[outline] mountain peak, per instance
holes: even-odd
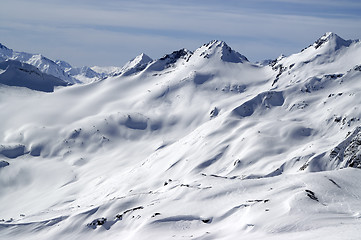
[[[332,32],[327,32],[317,40],[316,41],[313,45],[315,49],[328,45],[333,50],[337,50],[341,48],[342,47],[349,47],[352,42],[352,40],[345,40],[336,34]]]
[[[229,46],[226,44],[227,43],[221,40],[212,40],[208,43],[203,45],[203,46],[212,48],[213,47],[218,47]]]
[[[149,56],[143,53],[140,54],[131,60],[126,63],[122,68],[119,73],[114,74],[117,75],[122,74],[125,75],[129,75],[142,70],[147,66],[147,64],[153,61]]]
[[[205,58],[210,58],[213,56],[217,56],[222,60],[225,62],[240,63],[244,62],[248,62],[248,59],[244,56],[236,51],[235,51],[223,41],[217,40],[213,40],[208,43],[203,45],[203,46],[196,50],[196,52],[200,52],[198,56]]]
[[[320,38],[325,37],[323,38],[327,38],[340,37],[335,33],[331,32],[327,32]]]
[[[230,46],[224,41],[220,40],[213,40],[207,43],[202,46],[203,47],[210,49],[217,49],[217,48],[221,49],[232,50]]]
[[[154,60],[147,55],[143,53],[140,54],[131,61],[134,62],[135,62],[143,64],[146,63],[153,61]]]

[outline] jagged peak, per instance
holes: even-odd
[[[164,55],[163,57],[158,60],[164,61],[165,60],[171,60],[169,61],[174,62],[178,60],[178,59],[187,55],[191,55],[194,53],[189,50],[184,48],[181,49],[176,51],[173,51],[172,53]]]
[[[273,67],[278,64],[281,60],[286,59],[284,58],[288,57],[283,54],[280,55],[280,56],[275,59],[270,61],[268,65],[272,66]]]
[[[146,68],[155,71],[160,71],[170,67],[172,67],[178,64],[184,64],[189,61],[189,59],[193,56],[193,52],[185,48],[182,48],[182,49],[174,51],[171,53],[165,55],[149,64],[149,68]]]
[[[226,42],[219,40],[213,40],[208,43],[203,45],[195,51],[199,52],[199,56],[205,58],[210,58],[215,55],[216,55],[222,60],[226,62],[239,63],[244,62],[248,62],[248,59],[244,56],[231,48]]]
[[[324,46],[328,43],[333,49],[333,50],[337,50],[342,47],[349,47],[352,42],[352,40],[346,40],[342,38],[336,34],[332,32],[326,32],[325,34],[321,36],[318,40],[317,39],[313,45],[313,46],[315,49],[319,49],[320,47]]]
[[[330,32],[326,32],[322,37],[321,35],[321,39],[323,37],[324,38],[328,38],[339,37],[336,33]]]
[[[203,44],[203,46],[211,48],[214,47],[218,47],[229,46],[226,44],[227,43],[221,40],[211,40],[211,41],[205,44]]]

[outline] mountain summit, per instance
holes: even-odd
[[[325,47],[327,45],[328,48],[333,51],[336,51],[343,47],[349,47],[350,45],[353,41],[351,40],[345,40],[337,35],[337,34],[331,32],[327,32],[316,41],[313,45],[314,48],[317,49],[321,47]]]
[[[138,72],[144,69],[149,63],[153,61],[150,57],[143,53],[142,53],[136,57],[125,64],[118,73],[115,74],[117,75],[121,74],[125,76],[130,75],[134,73]]]
[[[204,45],[195,51],[195,55],[197,55],[206,59],[212,58],[215,57],[222,60],[226,62],[237,63],[248,62],[248,60],[246,57],[235,51],[230,47],[223,41],[215,40],[212,41]]]

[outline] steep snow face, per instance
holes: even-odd
[[[302,52],[288,57],[281,56],[269,66],[253,65],[222,42],[212,41],[193,52],[183,49],[152,61],[143,56],[135,59],[128,69],[137,69],[143,58],[145,66],[131,73],[109,77],[101,81],[59,89],[50,94],[5,86],[0,86],[0,112],[3,116],[0,131],[0,239],[95,239],[104,238],[147,239],[153,237],[159,239],[235,239],[241,236],[246,239],[322,239],[331,236],[337,239],[355,239],[359,237],[361,189],[357,183],[361,180],[359,172],[360,162],[361,76],[359,45],[357,41],[330,50],[326,41],[316,49],[313,45]]]
[[[66,86],[69,84],[62,80],[51,75],[44,74],[38,69],[31,65],[17,61],[12,60],[8,60],[0,63],[0,83],[5,85],[12,86],[26,87],[34,90],[48,92],[52,92],[55,86]]]

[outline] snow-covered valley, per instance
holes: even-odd
[[[53,61],[42,56],[17,52],[0,45],[0,197],[0,239],[167,239],[358,239],[361,225],[361,171],[361,42],[357,40],[345,40],[333,33],[328,33],[300,52],[287,57],[282,56],[266,65],[252,63],[221,41],[212,41],[193,51],[182,49],[155,60],[142,53],[122,67],[86,67],[76,68],[63,61]]]

